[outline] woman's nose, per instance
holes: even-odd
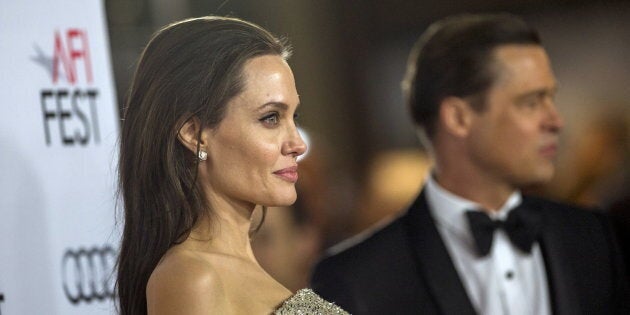
[[[305,153],[307,149],[307,145],[303,139],[298,128],[293,128],[293,130],[290,137],[284,142],[282,150],[283,155],[292,155],[293,157],[297,157]]]

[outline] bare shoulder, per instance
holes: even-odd
[[[161,315],[170,314],[215,314],[228,312],[225,296],[225,289],[219,273],[210,263],[193,252],[184,250],[168,251],[150,276],[146,289],[148,313]]]

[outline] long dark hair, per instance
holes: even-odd
[[[122,198],[124,209],[124,225],[118,262],[116,287],[120,314],[147,314],[146,287],[149,277],[161,258],[170,247],[185,240],[200,217],[213,215],[197,182],[197,159],[195,154],[183,146],[178,139],[178,131],[185,122],[193,118],[199,119],[202,129],[216,127],[223,118],[227,102],[243,90],[242,68],[245,62],[254,57],[264,55],[277,55],[287,59],[290,53],[289,49],[283,42],[259,26],[236,18],[216,17],[205,17],[181,21],[167,26],[155,33],[142,53],[125,103],[120,142],[119,171],[119,194]]]

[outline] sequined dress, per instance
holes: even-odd
[[[283,303],[273,314],[278,315],[349,315],[349,313],[333,303],[329,302],[325,300],[309,289],[302,289],[285,301]]]

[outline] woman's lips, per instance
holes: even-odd
[[[293,183],[297,182],[298,178],[297,166],[294,166],[286,168],[273,172],[275,173],[272,173],[287,181]]]

